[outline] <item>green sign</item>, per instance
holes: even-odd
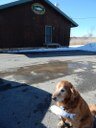
[[[32,4],[32,9],[35,14],[42,15],[45,13],[45,7],[39,3],[36,3]]]

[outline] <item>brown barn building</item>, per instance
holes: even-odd
[[[78,25],[70,18],[58,8],[54,5],[48,0],[21,0],[14,2],[0,6],[0,48],[7,48],[26,47],[41,47],[47,45],[52,45],[59,44],[62,46],[67,46],[69,45],[70,35],[70,29],[73,27],[77,27]]]

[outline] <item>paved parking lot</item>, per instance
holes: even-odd
[[[69,81],[73,83],[73,84],[79,91],[84,98],[88,103],[96,103],[96,55],[86,56],[81,55],[75,56],[50,56],[44,56],[34,57],[30,55],[18,54],[0,54],[0,127],[3,128],[56,128],[56,125],[58,121],[58,118],[49,111],[49,108],[52,103],[51,98],[51,94],[53,93],[56,83],[64,79]]]

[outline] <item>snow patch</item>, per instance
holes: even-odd
[[[94,43],[90,43],[83,46],[79,47],[79,49],[86,51],[96,52],[96,42]]]
[[[71,51],[83,51],[96,52],[96,42],[92,43],[91,43],[84,45],[77,45],[66,47],[52,48],[38,48],[28,49],[24,49],[10,50],[4,51],[2,52],[13,53],[39,53],[52,52],[58,52]]]

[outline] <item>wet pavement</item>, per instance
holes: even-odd
[[[72,73],[73,67],[71,68],[69,65],[70,62],[55,61],[51,62],[53,61],[49,62],[45,64],[36,65],[32,66],[22,67],[16,70],[17,71],[6,72],[0,73],[0,77],[3,78],[8,78],[8,77],[12,79],[12,78],[16,80],[17,81],[23,81],[27,83],[28,84],[32,84],[36,83],[35,84],[50,80],[60,77],[64,76],[65,75],[69,75],[67,74]]]
[[[34,58],[26,56],[18,55],[0,55],[0,58],[3,58],[1,62],[0,63],[0,127],[3,128],[55,128],[57,124],[58,120],[58,117],[49,112],[49,108],[52,103],[51,98],[51,94],[53,93],[56,83],[64,79],[70,81],[79,91],[85,100],[89,103],[96,103],[96,56],[88,56],[66,57],[65,56],[59,57],[61,56],[57,57]]]
[[[88,76],[90,80],[91,79],[95,80],[96,67],[96,63],[94,62],[84,62],[80,61],[76,62],[68,61],[50,61],[50,62],[43,64],[36,65],[24,67],[22,67],[14,71],[14,70],[10,72],[2,72],[0,73],[0,77],[5,79],[14,81],[28,84],[36,84],[41,83],[46,81],[51,80],[62,77],[72,74],[76,74],[77,76],[83,80],[84,78],[84,81],[88,79]],[[82,85],[83,86],[78,86],[78,89],[82,92],[84,92],[90,90],[94,90],[95,86],[93,83],[93,87],[89,86],[86,89],[86,86]],[[87,77],[86,79],[86,75],[87,73]]]

